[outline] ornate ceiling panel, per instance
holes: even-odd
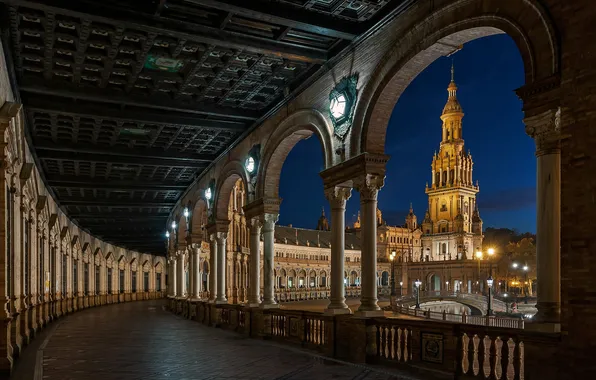
[[[165,253],[164,229],[169,212],[186,188],[218,157],[237,142],[241,135],[314,75],[331,58],[339,54],[355,39],[384,17],[414,0],[176,0],[56,0],[49,2],[38,0],[0,0],[0,12],[7,15],[10,46],[7,59],[14,67],[14,78],[19,96],[25,106],[28,136],[45,180],[63,209],[82,227],[112,243],[150,253]],[[133,225],[138,233],[129,233]]]

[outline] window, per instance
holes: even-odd
[[[67,258],[66,256],[62,256],[62,274],[61,272],[62,278],[62,291],[63,297],[66,296],[67,292]]]
[[[132,292],[135,293],[136,293],[137,289],[137,273],[136,271],[132,271]]]
[[[26,219],[24,221],[24,241],[23,264],[24,275],[23,282],[24,280],[23,287],[23,295],[30,295],[30,267],[29,269],[30,263],[30,221]]]
[[[108,293],[111,294],[112,294],[113,289],[112,282],[112,268],[108,268],[107,273],[107,283]]]
[[[50,268],[50,274],[51,290],[55,295],[58,291],[57,287],[56,274],[56,249],[55,247],[51,247],[50,252],[51,250],[51,255],[50,259],[51,263]]]
[[[157,273],[156,276],[156,291],[161,291],[161,273]]]
[[[119,291],[120,293],[124,293],[124,284],[125,274],[124,270],[119,270]]]
[[[39,294],[42,295],[45,293],[44,279],[45,275],[44,266],[44,245],[45,239],[41,238],[39,241],[38,270],[38,274]]]
[[[13,263],[12,255],[13,251],[12,242],[13,220],[14,222],[13,207],[13,193],[7,185],[6,191],[7,197],[6,196],[7,224],[7,253],[6,257],[7,261],[6,270],[6,284],[7,290],[6,295],[11,298],[12,295],[12,261]],[[8,306],[12,304],[12,302],[8,302]]]
[[[73,260],[73,295],[75,295],[76,297],[78,290],[79,286],[78,285],[78,268],[77,261],[75,260]]]
[[[447,207],[446,203],[443,203],[440,210],[441,212],[445,212],[447,211]]]
[[[148,292],[149,290],[149,273],[147,272],[143,272],[143,288],[144,292]]]
[[[89,265],[90,264],[86,263],[84,265],[84,294],[86,297],[89,293]]]
[[[100,266],[95,266],[95,294],[98,295],[100,291]]]

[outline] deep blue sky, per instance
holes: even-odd
[[[455,79],[458,86],[458,98],[464,110],[463,135],[467,149],[471,151],[474,162],[474,179],[479,181],[478,203],[485,227],[504,227],[517,229],[521,232],[536,232],[535,186],[536,166],[533,140],[524,133],[522,104],[513,91],[524,84],[523,65],[519,52],[513,41],[506,35],[497,35],[476,40],[466,44],[462,50],[453,56],[455,63]],[[387,132],[386,151],[391,157],[388,165],[385,185],[379,194],[379,206],[390,225],[403,224],[411,200],[419,222],[423,219],[428,202],[424,190],[426,182],[431,180],[430,166],[433,153],[438,150],[441,137],[441,121],[439,117],[446,100],[452,58],[443,57],[432,64],[414,79],[400,98],[393,112]],[[283,225],[292,224],[297,227],[314,228],[323,206],[329,216],[329,206],[324,196],[322,181],[318,173],[323,169],[323,159],[319,140],[314,137],[298,143],[288,156],[283,166],[280,183],[280,195],[283,199],[279,223]],[[353,223],[359,208],[359,195],[354,189],[346,211],[346,223]]]

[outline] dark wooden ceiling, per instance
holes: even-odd
[[[195,178],[263,116],[359,36],[372,28],[385,16],[412,0],[224,0],[136,0],[132,1],[90,0],[22,1],[1,0],[5,42],[10,46],[8,60],[13,66],[20,99],[25,107],[28,134],[44,178],[63,210],[83,228],[108,242],[143,252],[165,254],[165,221],[175,203]]]

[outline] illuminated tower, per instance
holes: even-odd
[[[429,201],[427,214],[423,223],[423,251],[425,260],[447,260],[465,257],[472,260],[474,250],[481,248],[482,240],[481,222],[476,205],[476,195],[479,191],[478,184],[473,182],[473,161],[470,152],[465,152],[462,128],[463,110],[457,98],[457,88],[454,78],[454,69],[452,65],[451,72],[451,80],[447,89],[448,97],[441,116],[442,124],[442,137],[439,152],[434,154],[431,166],[432,173],[431,186],[427,184],[426,191]]]

